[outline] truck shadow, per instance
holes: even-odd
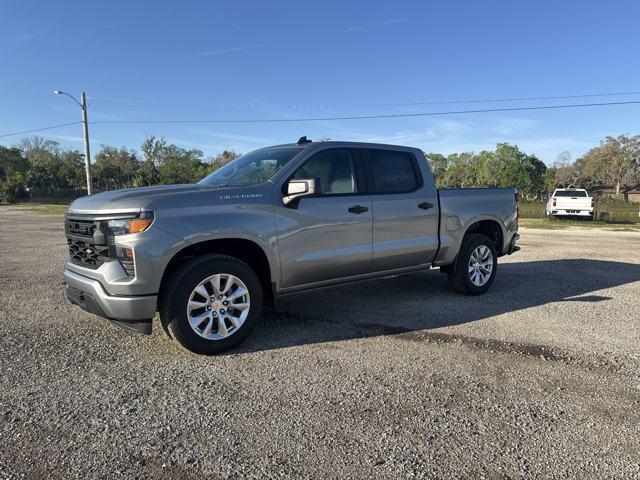
[[[593,308],[604,308],[611,297],[592,293],[640,280],[640,264],[584,259],[562,259],[500,264],[495,282],[490,290],[484,295],[476,297],[461,295],[450,290],[445,276],[436,271],[417,272],[396,277],[356,283],[283,297],[277,310],[265,313],[251,336],[231,354],[394,334],[405,334],[476,321],[503,314],[559,302],[593,302]],[[556,321],[563,322],[563,317],[559,316]]]

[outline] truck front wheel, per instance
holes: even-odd
[[[263,297],[260,281],[250,267],[238,259],[222,255],[204,255],[187,262],[175,271],[161,294],[159,311],[163,325],[170,335],[188,350],[199,354],[212,355],[225,351],[242,342],[252,330],[261,313]]]
[[[489,237],[481,234],[467,234],[464,238],[458,255],[455,263],[448,274],[449,283],[453,289],[459,292],[472,295],[478,295],[487,291],[491,285],[495,277],[497,268],[497,256],[495,246]]]

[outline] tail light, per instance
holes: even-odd
[[[554,196],[552,206],[555,207],[556,207],[556,199]]]
[[[519,202],[521,198],[521,197],[520,193],[516,191],[515,193],[516,211],[516,218],[520,219],[519,218]]]

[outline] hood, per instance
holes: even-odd
[[[109,191],[79,198],[72,203],[69,210],[70,213],[95,213],[108,214],[112,213],[117,214],[123,213],[138,212],[147,204],[153,200],[161,197],[165,198],[169,196],[201,191],[205,190],[205,185],[199,184],[184,184],[180,185],[166,185]]]

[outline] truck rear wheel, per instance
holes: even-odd
[[[491,239],[484,235],[480,234],[467,234],[464,238],[458,255],[455,263],[448,274],[449,283],[453,289],[459,292],[471,295],[478,295],[487,291],[491,285],[495,277],[497,268],[497,255],[495,247]]]
[[[204,255],[188,262],[175,271],[161,294],[160,314],[163,325],[170,335],[186,349],[199,354],[211,355],[223,352],[239,344],[249,335],[261,313],[263,298],[261,285],[256,275],[250,267],[238,259],[222,255]]]

